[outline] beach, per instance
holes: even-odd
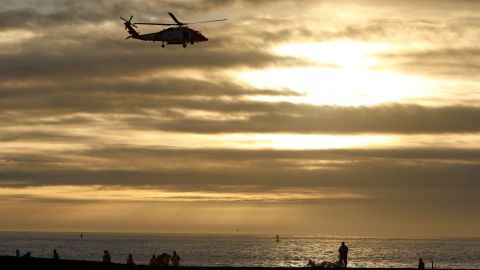
[[[50,270],[61,269],[80,270],[87,269],[91,270],[120,269],[174,269],[176,268],[171,266],[167,267],[155,267],[144,265],[130,265],[115,263],[105,263],[93,261],[65,260],[57,260],[42,258],[25,258],[10,256],[0,256],[0,267],[3,269],[46,269]],[[205,266],[201,267],[187,266],[179,267],[183,270],[281,270],[294,269],[299,270],[303,269],[308,270],[313,268],[289,267],[212,267]],[[392,270],[399,269],[416,269],[414,268],[387,268]],[[384,269],[382,268],[354,268],[357,269]]]

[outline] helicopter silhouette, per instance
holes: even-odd
[[[165,47],[165,44],[173,44],[180,45],[180,44],[185,48],[188,42],[192,45],[197,42],[204,42],[209,40],[205,36],[198,31],[190,28],[185,25],[214,22],[225,21],[228,19],[222,19],[206,21],[195,22],[191,22],[187,23],[179,21],[170,11],[168,13],[175,23],[132,23],[133,14],[128,21],[124,17],[120,17],[124,22],[125,28],[130,35],[125,39],[136,39],[146,41],[162,41],[162,47]],[[175,26],[156,32],[144,34],[140,34],[140,32],[138,32],[133,28],[139,28],[135,25],[152,25]]]

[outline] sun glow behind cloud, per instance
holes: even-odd
[[[6,31],[0,31],[0,45],[11,44],[16,44],[28,41],[36,37],[40,36],[40,34],[38,34],[32,31],[20,30],[10,30]]]
[[[311,66],[279,67],[257,70],[246,70],[239,73],[238,78],[245,83],[258,88],[280,88],[294,90],[305,95],[298,97],[252,97],[256,100],[276,101],[280,100],[313,104],[350,106],[355,105],[372,105],[376,104],[409,101],[413,101],[424,98],[430,95],[438,83],[427,79],[382,69],[381,59],[376,55],[387,52],[392,48],[386,44],[372,44],[349,41],[334,41],[322,43],[288,44],[274,48],[273,53],[282,56],[295,57],[308,60],[312,62]]]
[[[374,54],[377,53],[386,51],[391,47],[387,44],[363,43],[345,40],[343,41],[335,41],[320,43],[296,43],[282,45],[273,49],[274,53],[284,56],[302,57],[319,63],[330,64],[346,69],[363,69],[376,66],[379,62]]]

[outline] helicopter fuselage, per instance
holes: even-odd
[[[202,34],[200,32],[184,26],[179,27],[173,27],[165,29],[161,31],[152,33],[144,34],[140,34],[137,36],[133,36],[133,38],[146,41],[154,41],[152,42],[158,41],[168,44],[184,44],[184,45],[188,43],[193,44],[196,42],[208,41],[208,39]]]

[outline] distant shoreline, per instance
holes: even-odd
[[[175,267],[171,266],[167,267],[163,267],[143,265],[129,265],[117,263],[111,263],[107,264],[99,261],[62,260],[56,260],[45,258],[37,258],[33,257],[29,258],[25,258],[12,256],[0,256],[0,267],[3,269],[46,269],[50,270],[61,269],[83,270],[84,269],[92,270],[99,269],[103,270],[106,269],[171,269],[171,270],[179,268],[182,270],[233,270],[231,269],[240,270],[253,270],[257,269],[262,270],[275,270],[296,269],[296,270],[303,269],[305,270],[320,269],[322,268],[294,267],[236,267],[214,266],[211,267],[207,266],[185,266]],[[348,268],[351,269],[380,269],[399,270],[416,269],[414,268]],[[442,270],[438,268],[434,268],[437,270]]]

